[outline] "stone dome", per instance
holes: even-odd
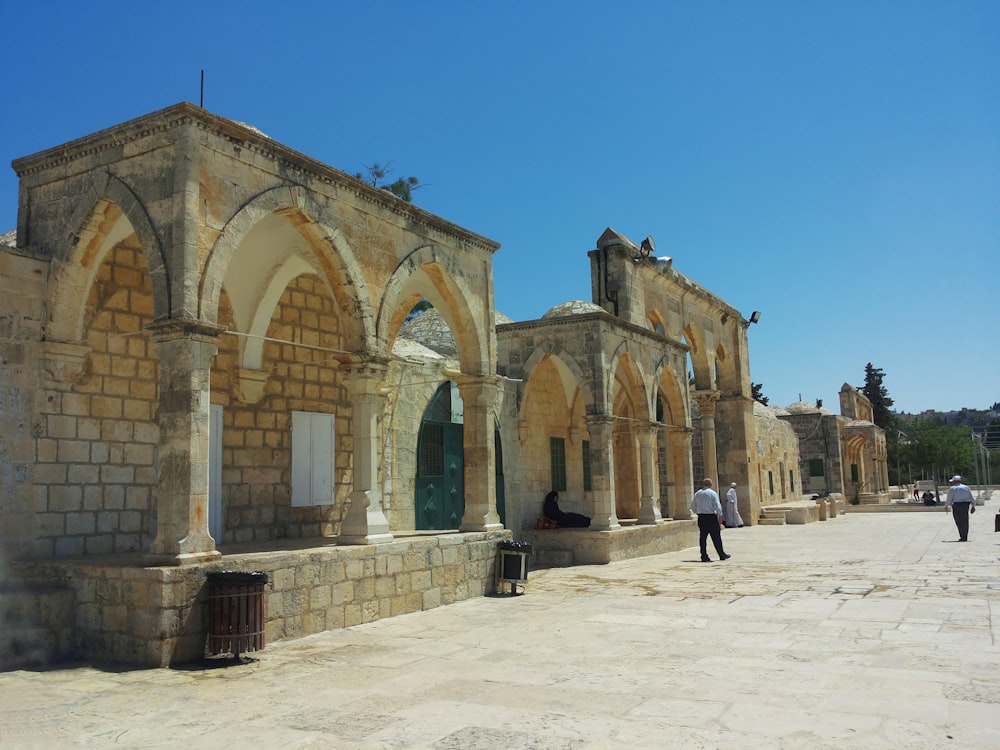
[[[441,314],[435,308],[430,308],[406,322],[400,331],[399,337],[418,343],[440,355],[449,356],[457,354],[457,346],[453,333]],[[499,312],[495,312],[494,325],[512,323],[513,320]]]
[[[543,315],[541,319],[548,319],[588,314],[596,312],[603,312],[603,308],[593,303],[581,300],[572,300],[557,305],[551,308]]]
[[[820,414],[829,415],[833,413],[823,407],[818,407],[813,404],[801,401],[787,405],[786,409],[787,413],[792,415],[799,414]]]
[[[447,356],[457,354],[457,347],[454,336],[449,326],[438,311],[432,308],[418,315],[405,323],[400,331],[399,336],[416,341],[439,354]]]

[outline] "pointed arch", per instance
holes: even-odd
[[[390,276],[379,304],[375,327],[377,340],[384,351],[390,351],[396,336],[414,305],[422,299],[427,299],[449,326],[454,336],[462,371],[468,374],[492,373],[489,331],[485,330],[483,321],[474,314],[468,302],[477,296],[465,283],[447,270],[449,264],[443,250],[431,244],[415,248],[399,263]]]
[[[290,242],[267,264],[257,263],[258,277],[254,278],[253,313],[246,327],[250,329],[269,319],[273,306],[267,311],[266,305],[280,296],[279,277],[289,281],[297,273],[315,273],[327,287],[341,310],[351,312],[344,316],[345,345],[353,351],[374,351],[375,335],[371,303],[365,280],[353,250],[340,231],[320,221],[318,217],[328,215],[332,212],[318,204],[311,191],[291,183],[266,189],[249,200],[230,217],[213,244],[201,276],[199,295],[200,316],[208,322],[216,322],[221,288],[238,263],[245,240],[264,224],[279,219],[302,239],[306,249]]]
[[[594,392],[587,380],[581,367],[572,354],[550,339],[546,339],[534,349],[523,367],[525,388],[529,387],[532,371],[544,361],[550,361],[559,375],[568,408],[572,408],[574,395],[577,389],[583,401],[584,413],[590,413],[590,409],[594,404]]]
[[[627,386],[630,399],[640,411],[635,417],[650,421],[655,412],[650,401],[651,395],[650,389],[646,387],[646,378],[642,368],[638,361],[630,352],[628,342],[622,341],[610,358],[608,370],[612,375],[606,384],[607,390],[607,403],[614,404],[616,385],[620,382],[623,386]]]
[[[661,398],[665,408],[664,421],[668,424],[679,427],[688,426],[690,418],[688,405],[689,401],[684,395],[687,391],[686,387],[682,388],[676,373],[668,360],[664,358],[658,365],[656,369],[656,381],[654,390]],[[671,418],[666,419],[667,412]]]
[[[65,245],[55,249],[45,334],[46,341],[82,342],[86,299],[102,261],[116,245],[134,234],[139,242],[152,283],[155,320],[169,317],[170,306],[169,275],[160,240],[148,212],[137,195],[124,181],[108,172],[93,175],[82,192],[81,200],[67,224],[72,229]]]

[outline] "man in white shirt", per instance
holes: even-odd
[[[724,552],[721,535],[721,526],[723,522],[723,512],[719,496],[712,488],[712,479],[705,478],[701,489],[694,494],[690,507],[692,512],[697,515],[699,530],[699,543],[702,562],[711,562],[707,550],[707,538],[710,536],[721,561],[732,557]]]
[[[946,509],[950,507],[960,537],[959,542],[968,542],[969,520],[969,514],[975,512],[974,498],[971,489],[963,483],[961,476],[956,475],[951,478],[946,500]]]

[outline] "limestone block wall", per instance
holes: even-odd
[[[0,370],[0,520],[0,587],[5,580],[4,568],[7,560],[35,551],[36,508],[45,508],[48,496],[31,482],[35,457],[35,435],[43,426],[35,417],[39,381],[39,342],[43,320],[42,299],[49,265],[44,260],[0,249],[0,357],[5,365]]]
[[[265,641],[274,642],[432,608],[493,592],[497,542],[511,537],[507,531],[464,534],[447,534],[399,539],[384,545],[314,548],[228,556],[222,564],[182,567],[141,567],[122,558],[111,564],[106,561],[82,564],[59,560],[18,562],[15,571],[28,584],[58,586],[76,593],[63,601],[74,607],[75,629],[71,656],[156,667],[199,659],[203,656],[209,624],[207,619],[208,573],[223,570],[254,570],[269,574],[264,594],[266,612]],[[52,613],[53,620],[66,617],[64,612]]]
[[[566,391],[555,367],[550,362],[542,361],[531,373],[521,409],[518,450],[521,456],[520,471],[511,483],[521,500],[522,512],[519,525],[508,521],[508,528],[533,528],[537,518],[541,513],[545,495],[552,489],[550,454],[550,438],[562,438],[565,442],[567,487],[560,491],[560,506],[564,511],[586,513],[586,493],[583,488],[583,442],[589,435],[583,417],[583,406],[576,393],[572,404],[567,403]]]
[[[778,502],[799,500],[804,493],[799,456],[798,439],[793,428],[786,422],[778,419],[774,411],[766,406],[754,402],[754,423],[757,443],[750,455],[756,468],[752,475],[755,480],[755,489],[760,499],[758,507],[748,509],[755,520],[759,512],[759,505],[768,505]],[[741,516],[745,512],[741,504]]]
[[[257,400],[242,387],[239,355],[244,342],[238,335],[222,334],[212,370],[212,403],[223,406],[222,492],[224,528],[222,543],[242,542],[339,534],[339,526],[352,486],[351,457],[352,452],[351,409],[334,351],[343,348],[338,319],[332,300],[317,277],[305,274],[292,280],[282,294],[266,334],[269,338],[304,344],[264,342],[261,375],[267,379]],[[335,503],[300,508],[291,506],[291,411],[330,413],[335,414]],[[224,293],[220,313],[220,322],[233,330],[232,310]]]
[[[38,404],[36,458],[31,477],[39,498],[34,556],[58,556],[138,551],[148,547],[155,530],[151,496],[156,482],[155,456],[160,434],[157,422],[159,369],[152,342],[143,328],[153,320],[151,288],[142,253],[136,245],[125,242],[118,244],[100,264],[83,313],[87,355],[80,370],[50,380],[46,392]]]

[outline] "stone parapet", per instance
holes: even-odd
[[[49,657],[94,659],[157,667],[199,659],[204,655],[207,626],[207,574],[227,570],[259,571],[269,575],[265,591],[265,642],[294,638],[449,604],[493,592],[497,542],[512,537],[508,531],[408,536],[383,545],[343,546],[301,543],[295,549],[227,554],[220,562],[178,567],[142,567],[140,556],[110,556],[98,558],[13,562],[14,573],[29,586],[55,582],[75,594],[59,600],[64,611],[48,613],[52,622],[75,621],[74,640]]]
[[[533,554],[531,564],[562,564],[567,565],[602,564],[646,556],[660,554],[698,546],[698,535],[697,522],[691,519],[630,526],[621,526],[615,529],[595,531],[582,529],[525,530],[518,536],[532,544]]]

